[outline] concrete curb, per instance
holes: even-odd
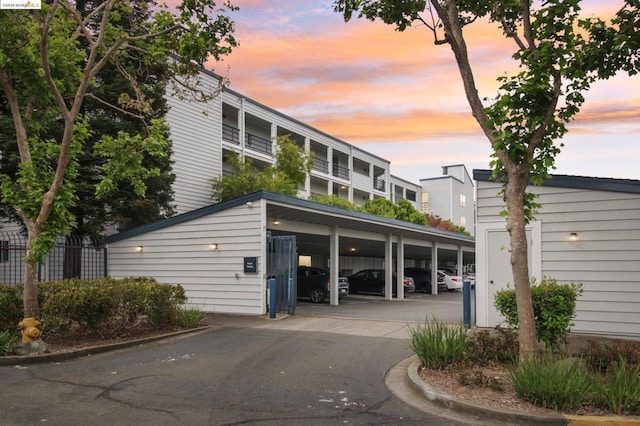
[[[528,425],[558,425],[591,426],[596,425],[619,426],[640,425],[640,417],[628,416],[597,416],[553,415],[547,415],[531,414],[510,410],[497,409],[490,407],[467,402],[437,391],[423,381],[418,372],[421,363],[416,355],[407,359],[409,363],[407,372],[410,385],[422,395],[431,403],[444,409],[450,410],[466,417],[472,418],[477,421],[495,421],[509,424]]]
[[[147,343],[181,336],[187,334],[194,334],[200,332],[204,332],[213,327],[205,326],[196,328],[144,338],[118,343],[101,345],[83,348],[66,352],[53,353],[40,355],[28,356],[6,356],[0,357],[0,366],[15,365],[20,365],[53,362],[59,362],[84,356],[97,354]]]

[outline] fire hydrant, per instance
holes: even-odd
[[[41,322],[34,318],[26,318],[17,325],[21,329],[22,339],[22,344],[29,343],[36,339],[40,336],[40,329],[38,328],[41,324]]]

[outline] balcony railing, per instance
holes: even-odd
[[[323,173],[328,173],[329,171],[329,162],[321,159],[315,158],[313,160],[313,164],[312,169]]]
[[[223,140],[232,143],[236,145],[240,145],[239,129],[238,129],[226,124],[223,124],[222,132],[222,136]]]
[[[265,153],[271,155],[272,153],[272,142],[269,140],[246,132],[245,139],[245,146],[253,150]]]
[[[336,164],[334,164],[333,167],[333,176],[337,177],[342,179],[349,180],[350,176],[350,172],[348,168],[343,167]]]
[[[384,179],[374,178],[374,189],[380,191],[385,191],[386,183]]]

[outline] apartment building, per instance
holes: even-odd
[[[335,195],[358,205],[364,204],[367,200],[382,197],[396,202],[401,198],[409,199],[418,209],[420,186],[390,175],[390,162],[299,121],[230,89],[225,89],[220,96],[206,103],[190,102],[169,94],[168,99],[170,110],[167,116],[170,125],[174,151],[174,169],[176,180],[174,185],[176,209],[179,214],[212,204],[210,179],[233,172],[231,165],[224,159],[233,152],[249,159],[259,168],[274,164],[277,137],[287,135],[307,152],[313,155],[313,168],[303,187],[299,188],[299,198],[309,198],[312,194]],[[216,87],[218,80],[214,74],[203,70],[202,77],[205,84],[210,90]]]
[[[419,210],[425,213],[433,214],[452,221],[455,225],[462,226],[474,236],[475,212],[474,198],[475,188],[473,181],[466,168],[463,164],[442,166],[442,176],[420,179],[420,203]]]

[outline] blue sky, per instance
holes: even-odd
[[[332,0],[234,0],[240,11],[232,13],[240,46],[223,63],[209,64],[217,73],[227,74],[234,90],[337,137],[391,161],[391,171],[396,176],[417,183],[419,179],[440,175],[442,165],[464,163],[469,170],[488,167],[491,151],[488,142],[471,116],[454,59],[448,46],[435,46],[427,29],[418,27],[400,33],[382,23],[359,20],[344,23],[342,17],[333,11]],[[557,160],[556,174],[561,174],[640,179],[640,78],[621,75],[611,80],[597,83],[587,94],[587,101],[562,142],[566,145]],[[496,27],[481,23],[470,26],[466,36],[481,96],[491,97],[496,88],[495,77],[515,69],[510,57],[513,46],[503,40]],[[584,14],[608,17],[622,1],[590,1],[582,1]]]

